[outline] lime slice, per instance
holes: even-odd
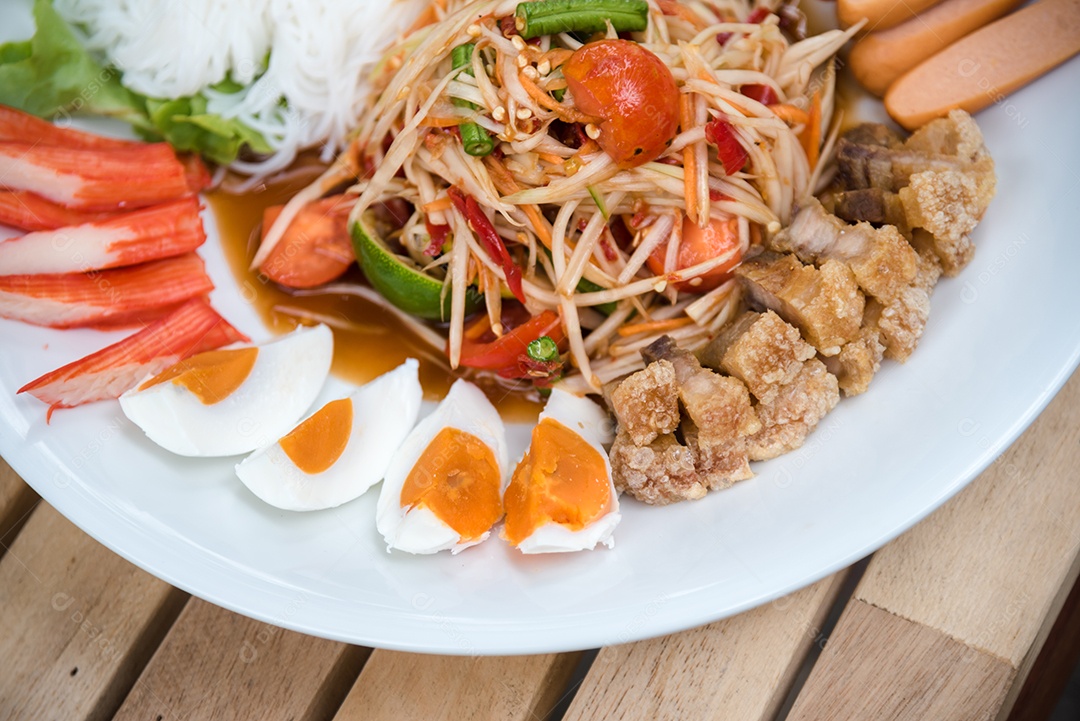
[[[392,304],[403,311],[421,318],[440,321],[448,319],[450,315],[451,295],[449,290],[442,299],[443,282],[424,273],[410,258],[394,253],[376,230],[370,213],[365,213],[362,218],[351,226],[352,241],[359,264],[372,287]],[[466,294],[466,313],[472,313],[479,305],[483,297],[470,287]]]

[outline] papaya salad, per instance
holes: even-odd
[[[751,250],[789,225],[795,205],[828,183],[827,163],[837,133],[834,55],[859,27],[806,37],[805,21],[794,7],[773,2],[645,0],[446,1],[433,3],[414,27],[382,57],[372,80],[374,91],[347,148],[316,181],[295,195],[264,234],[252,266],[265,268],[310,261],[283,254],[294,219],[319,207],[323,216],[347,217],[355,255],[371,287],[340,282],[323,285],[315,292],[365,294],[392,308],[459,373],[489,376],[517,390],[559,386],[575,392],[599,392],[604,384],[645,367],[640,351],[665,334],[689,351],[702,348],[733,318],[739,307],[739,288],[730,273]]]

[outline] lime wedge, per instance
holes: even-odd
[[[408,257],[394,253],[375,229],[371,213],[365,213],[359,221],[353,224],[350,230],[355,253],[360,266],[372,287],[393,305],[405,312],[427,320],[446,321],[450,315],[451,295],[449,290],[442,299],[443,287],[442,281],[426,274]],[[483,296],[470,287],[466,295],[466,313],[472,313],[479,305]]]

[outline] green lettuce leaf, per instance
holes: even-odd
[[[0,44],[0,103],[46,118],[75,114],[96,115],[116,118],[130,123],[139,135],[148,140],[165,140],[180,152],[196,152],[219,164],[230,164],[243,150],[266,155],[273,150],[261,134],[240,121],[207,112],[207,101],[203,95],[166,100],[148,98],[124,88],[116,70],[100,65],[83,46],[74,32],[52,6],[51,0],[35,0],[33,11],[37,31],[30,40]],[[237,90],[241,87],[224,80],[220,87]]]

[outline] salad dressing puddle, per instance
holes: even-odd
[[[237,284],[248,291],[246,295],[266,326],[275,334],[287,333],[299,325],[303,317],[308,323],[322,321],[333,329],[335,344],[332,371],[338,377],[359,385],[395,368],[410,357],[418,359],[420,379],[427,400],[441,400],[455,379],[446,362],[389,312],[366,299],[338,294],[294,296],[248,267],[256,247],[265,208],[285,202],[315,176],[316,167],[311,175],[270,183],[239,195],[219,190],[207,196],[216,221],[225,255]],[[507,422],[535,422],[541,406],[520,394],[509,392],[493,384],[478,383]],[[351,283],[364,283],[362,275],[354,266],[340,281]]]

